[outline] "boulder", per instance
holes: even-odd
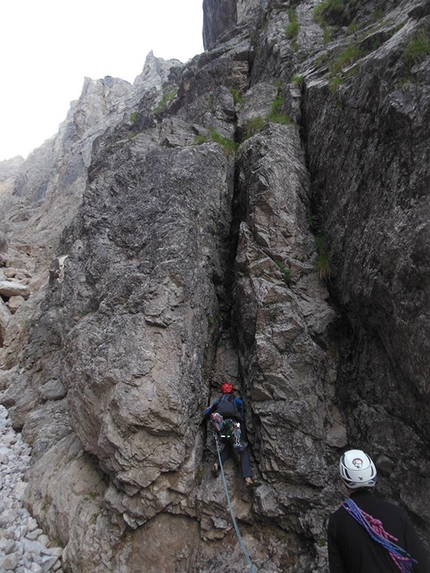
[[[23,303],[25,300],[23,296],[18,296],[14,295],[16,296],[11,296],[7,302],[7,306],[12,314],[14,314]]]
[[[4,297],[11,297],[15,296],[24,298],[25,299],[30,296],[30,290],[28,286],[21,283],[21,282],[9,280],[0,281],[0,294]]]

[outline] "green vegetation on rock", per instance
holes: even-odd
[[[290,8],[288,11],[289,23],[285,31],[286,37],[292,41],[292,47],[296,50],[297,46],[296,40],[299,32],[299,24],[297,18],[296,12],[294,8]]]
[[[284,264],[279,261],[275,260],[274,261],[274,262],[278,268],[283,278],[283,279],[288,286],[290,286],[292,277],[292,272],[291,270],[286,268]]]
[[[291,77],[291,83],[296,83],[297,85],[302,86],[304,83],[304,77],[301,75],[295,75]]]
[[[410,68],[415,65],[423,61],[430,53],[430,31],[429,26],[422,25],[418,30],[416,34],[406,45],[402,55],[402,59]]]
[[[161,100],[154,110],[154,114],[158,115],[164,112],[176,96],[178,91],[177,87],[176,89],[163,92],[163,95]]]
[[[205,143],[209,141],[213,141],[221,145],[227,155],[237,152],[238,145],[235,141],[220,134],[213,128],[209,128],[209,133],[206,135],[199,135],[195,136],[194,141],[194,145],[199,145]]]
[[[243,99],[240,94],[239,91],[235,88],[230,88],[230,93],[232,94],[235,105],[240,105],[240,107],[243,103]]]
[[[325,0],[314,9],[314,20],[323,27],[327,25],[340,26],[349,26],[352,22],[356,15],[360,4],[358,0]]]
[[[132,125],[136,124],[138,122],[139,116],[138,112],[132,112],[130,115],[129,120]]]
[[[251,119],[250,119],[245,122],[245,139],[246,139],[264,130],[267,126],[267,120],[261,116],[257,116]]]
[[[356,45],[351,43],[347,46],[345,50],[338,55],[329,65],[329,70],[331,75],[335,75],[342,71],[346,66],[350,66],[354,64],[363,54],[361,49]]]
[[[291,119],[284,109],[285,107],[285,103],[284,88],[278,81],[277,85],[278,89],[278,93],[273,101],[269,112],[267,118],[270,122],[283,124],[287,124],[291,123]]]

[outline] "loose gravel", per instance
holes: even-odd
[[[46,573],[51,572],[62,573],[62,548],[51,544],[49,538],[44,533],[37,522],[23,506],[22,499],[26,485],[25,474],[30,462],[31,451],[28,445],[24,443],[20,435],[14,431],[6,408],[0,405],[0,573],[6,572],[25,573]]]

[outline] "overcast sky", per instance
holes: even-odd
[[[184,62],[203,51],[202,36],[203,13],[201,0],[0,0],[0,61],[1,71],[0,108],[0,161],[19,155],[25,156],[56,133],[59,125],[65,119],[71,101],[78,99],[85,77],[99,79],[108,75],[124,79],[132,83],[141,72],[148,52],[152,50],[155,56],[167,59],[175,58]]]

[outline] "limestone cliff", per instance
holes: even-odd
[[[337,479],[338,455],[348,447],[360,447],[371,453],[380,469],[378,491],[406,508],[428,546],[430,529],[429,381],[430,285],[429,222],[430,4],[425,1],[356,2],[257,0],[205,0],[203,31],[206,51],[186,64],[149,57],[134,86],[111,78],[87,82],[56,137],[11,171],[3,196],[7,253],[23,251],[20,233],[24,233],[27,261],[34,263],[33,244],[55,253],[48,280],[47,261],[20,276],[10,256],[3,255],[5,280],[29,284],[32,294],[12,313],[10,295],[3,293],[1,398],[33,449],[26,503],[48,533],[65,547],[63,565],[67,572],[244,572],[247,568],[226,507],[221,481],[212,479],[213,439],[202,424],[202,413],[226,378],[239,389],[247,405],[247,424],[254,472],[263,485],[252,491],[245,491],[236,467],[228,462],[226,472],[233,505],[246,546],[258,571],[304,573],[327,570],[325,531],[328,515],[343,498]]]

